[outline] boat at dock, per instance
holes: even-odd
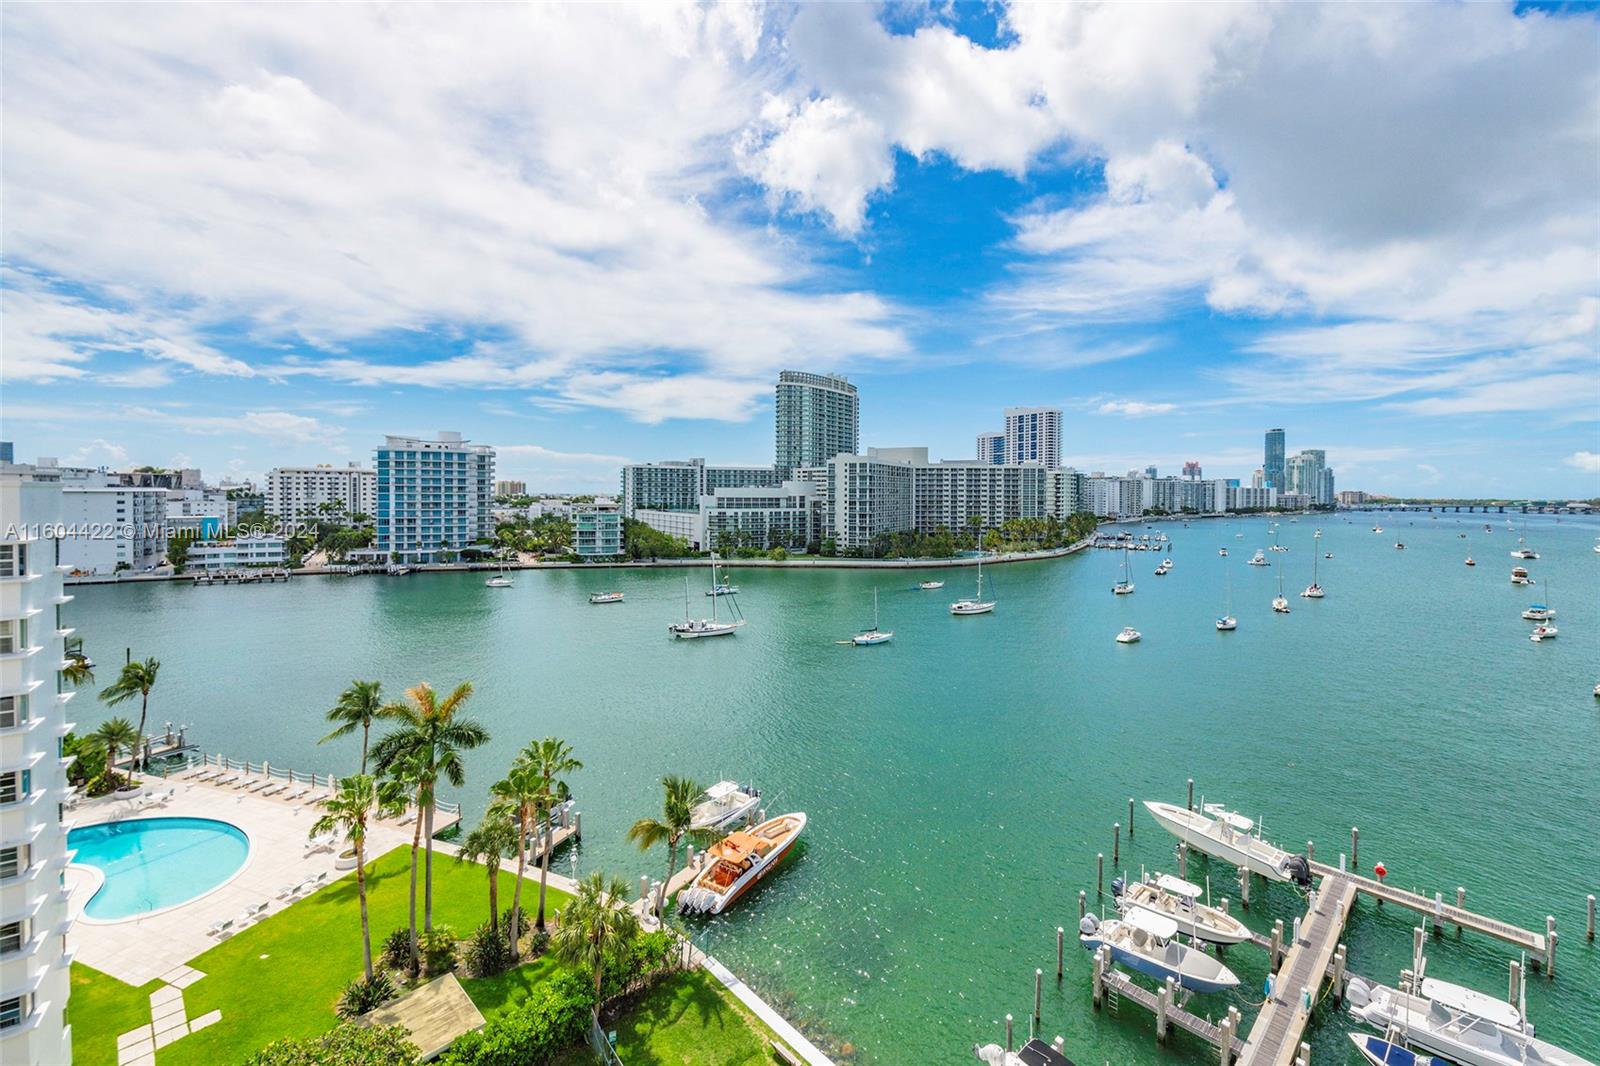
[[[748,823],[754,819],[760,802],[760,791],[752,785],[745,785],[733,780],[725,780],[709,786],[690,809],[691,829],[724,830],[731,826]]]
[[[1030,1039],[1014,1052],[993,1043],[972,1048],[977,1060],[989,1066],[1074,1066],[1073,1062],[1060,1051],[1061,1037],[1057,1038],[1056,1044],[1048,1044],[1036,1037]]]
[[[1126,914],[1137,908],[1163,915],[1175,921],[1179,932],[1190,939],[1225,945],[1239,944],[1251,939],[1250,930],[1239,920],[1222,911],[1199,902],[1203,892],[1201,887],[1185,880],[1165,874],[1158,874],[1144,881],[1128,884],[1120,877],[1113,879],[1112,888],[1115,905],[1120,913]]]
[[[1460,1066],[1596,1066],[1588,1060],[1535,1037],[1519,1007],[1455,984],[1424,978],[1419,995],[1353,978],[1347,989],[1351,1016],[1379,1030],[1403,1032],[1408,1044]]]
[[[961,616],[985,614],[993,611],[996,605],[995,601],[984,601],[983,596],[982,560],[980,555],[977,565],[977,581],[975,597],[960,599],[950,604],[949,611],[952,615]]]
[[[801,811],[772,818],[748,830],[734,830],[707,850],[707,866],[690,887],[679,893],[678,906],[680,912],[719,914],[777,868],[799,838],[807,822],[807,816]]]
[[[620,591],[602,592],[590,593],[587,601],[591,604],[605,604],[623,602],[624,598],[624,593]]]
[[[1311,884],[1310,865],[1304,857],[1283,850],[1263,839],[1255,822],[1218,804],[1205,805],[1200,812],[1157,801],[1145,801],[1144,806],[1162,827],[1193,848],[1276,881],[1306,886]]]
[[[1196,992],[1221,992],[1235,987],[1239,984],[1237,976],[1218,960],[1197,948],[1180,943],[1176,938],[1180,927],[1172,918],[1149,910],[1134,908],[1121,918],[1102,920],[1089,913],[1080,921],[1080,943],[1092,953],[1104,944],[1111,949],[1113,959],[1134,970],[1161,981],[1171,977],[1183,988]]]

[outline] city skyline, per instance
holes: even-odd
[[[861,439],[962,458],[1005,406],[1060,406],[1063,463],[1107,470],[1201,466],[1245,478],[1259,464],[1258,427],[1287,426],[1291,447],[1336,455],[1341,485],[1387,494],[1584,497],[1600,494],[1600,291],[1595,283],[1596,91],[1593,12],[1502,6],[1202,7],[1152,21],[1135,8],[692,8],[675,22],[571,8],[493,12],[467,27],[426,8],[395,21],[352,6],[306,27],[288,9],[113,9],[93,21],[40,5],[6,8],[5,422],[22,451],[85,464],[155,463],[259,480],[271,466],[371,461],[371,440],[451,426],[498,450],[501,474],[552,490],[602,490],[622,463],[675,454],[754,463],[770,451],[771,378],[781,367],[844,375],[878,400],[862,418]],[[604,43],[616,66],[564,63]],[[1342,65],[1302,62],[1337,45]],[[431,48],[460,62],[421,63]]]

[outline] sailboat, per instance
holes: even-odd
[[[1112,590],[1114,594],[1121,595],[1132,594],[1135,590],[1135,586],[1131,579],[1131,575],[1129,567],[1129,555],[1125,545],[1125,555],[1122,579],[1114,585]]]
[[[980,554],[977,565],[977,584],[975,597],[960,599],[950,604],[949,610],[951,614],[960,616],[985,614],[993,611],[996,605],[995,601],[984,601],[983,595],[982,558]]]
[[[730,635],[734,633],[746,623],[742,617],[729,622],[720,622],[716,618],[718,594],[712,593],[712,610],[710,619],[693,619],[690,615],[689,579],[685,576],[685,617],[683,621],[669,625],[669,632],[678,639],[692,639]],[[716,582],[716,556],[712,554],[712,582]],[[738,612],[736,601],[733,605],[733,611]]]
[[[852,637],[852,643],[858,646],[865,646],[883,644],[889,642],[893,636],[893,632],[880,631],[878,613],[878,590],[874,587],[874,622],[871,628]]]
[[[1527,546],[1524,537],[1519,536],[1518,541],[1518,548],[1513,550],[1509,553],[1511,557],[1525,560],[1530,559],[1536,560],[1540,558],[1539,554],[1535,551]]]
[[[1261,549],[1257,549],[1254,554],[1248,561],[1248,565],[1257,566],[1266,566],[1271,565]]]
[[[1531,614],[1543,615],[1530,634],[1530,640],[1537,642],[1558,637],[1559,630],[1552,620],[1555,616],[1555,610],[1547,604],[1553,599],[1551,598],[1547,583],[1545,598],[1548,603],[1535,605],[1522,615],[1526,619]]]
[[[1317,554],[1313,552],[1313,580],[1300,595],[1304,598],[1314,598],[1319,599],[1324,597],[1325,593],[1322,587],[1318,584],[1317,577]]]
[[[498,573],[486,580],[485,586],[494,588],[511,587],[513,583],[512,579],[506,574],[504,560],[501,559]]]
[[[1281,572],[1278,576],[1278,595],[1272,600],[1272,608],[1274,612],[1287,614],[1290,613],[1289,603],[1283,592],[1283,578]]]
[[[1224,615],[1219,617],[1214,621],[1217,631],[1234,631],[1237,627],[1237,620],[1231,613],[1231,568],[1227,568],[1227,590]]]
[[[706,596],[716,597],[726,595],[733,595],[739,593],[739,587],[728,583],[725,574],[718,580],[714,553],[713,555],[712,572],[713,579],[711,588],[707,591]]]

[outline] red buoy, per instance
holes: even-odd
[[[1387,868],[1380,862],[1374,866],[1374,873],[1380,881],[1387,875]]]

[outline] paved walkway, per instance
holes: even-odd
[[[222,1016],[221,1010],[213,1010],[192,1020],[188,1019],[183,998],[183,990],[206,975],[186,966],[179,966],[162,977],[164,984],[150,994],[152,1021],[119,1036],[117,1042],[117,1066],[154,1066],[156,1051],[184,1037],[216,1023]]]

